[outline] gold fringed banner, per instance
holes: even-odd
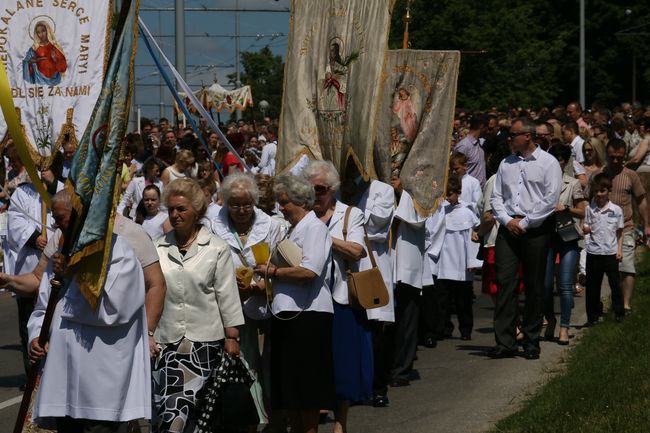
[[[390,50],[381,80],[381,93],[380,108],[377,112],[378,119],[375,146],[376,165],[379,179],[388,183],[393,176],[399,177],[402,187],[411,194],[416,209],[420,215],[426,216],[435,210],[440,197],[444,197],[444,192],[448,170],[455,104],[460,52],[447,51]]]
[[[372,144],[376,118],[374,112],[378,95],[377,89],[386,52],[391,14],[395,0],[323,0],[315,2],[293,0],[290,21],[290,32],[286,60],[279,140],[276,158],[277,173],[289,171],[300,154],[312,154],[317,159],[331,160],[342,173],[347,155],[353,154],[360,163],[361,172],[365,178],[374,177],[372,161]]]

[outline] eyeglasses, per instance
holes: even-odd
[[[523,132],[509,132],[508,136],[510,137],[508,138],[513,138],[519,136],[527,134],[530,134],[530,132],[525,132],[521,131]]]
[[[232,210],[237,212],[242,210],[246,212],[248,212],[252,211],[254,206],[252,205],[234,205],[228,204],[228,208]]]
[[[323,185],[314,185],[314,190],[317,195],[322,195],[328,192],[330,188],[329,186]]]

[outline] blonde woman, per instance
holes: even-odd
[[[154,405],[160,423],[153,430],[160,432],[183,432],[189,419],[196,416],[197,395],[204,388],[212,370],[219,365],[225,353],[232,356],[238,356],[240,351],[238,326],[245,324],[235,277],[235,271],[229,246],[200,223],[206,211],[207,203],[198,183],[190,179],[179,179],[169,183],[165,190],[163,202],[167,208],[173,231],[155,241],[167,287],[163,313],[154,335],[156,342],[162,346],[162,350],[153,367]]]
[[[188,178],[188,170],[191,169],[195,161],[194,157],[191,151],[184,149],[176,153],[175,159],[175,163],[164,170],[161,176],[161,180],[164,186],[177,179]]]

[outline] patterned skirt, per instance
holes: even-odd
[[[189,422],[193,424],[196,416],[195,411],[198,395],[203,389],[213,370],[222,363],[223,351],[223,342],[193,342],[184,338],[177,343],[162,345],[163,348],[152,369],[154,400],[154,408],[158,419],[153,421],[153,432],[180,433],[191,429],[185,430]]]

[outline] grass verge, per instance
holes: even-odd
[[[618,325],[609,314],[604,323],[586,331],[576,346],[569,352],[566,371],[548,382],[516,413],[498,422],[493,432],[528,432],[613,433],[650,432],[650,259],[646,252],[637,267],[636,289],[633,300],[633,313]]]

